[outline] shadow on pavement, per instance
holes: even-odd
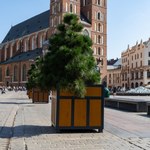
[[[139,116],[150,118],[150,115],[144,114],[139,114]]]
[[[58,130],[51,126],[44,126],[24,125],[20,125],[22,126],[10,127],[0,127],[0,138],[9,138],[16,137],[14,138],[30,137],[36,136],[44,134],[60,134],[75,133],[73,134],[78,133],[96,133],[96,131],[94,130],[73,130],[75,129],[69,130]]]

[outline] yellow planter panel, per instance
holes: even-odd
[[[86,101],[87,103],[86,99],[80,100],[82,99],[77,100],[79,99],[75,99],[74,115],[74,126],[84,126],[85,128],[86,124]]]
[[[59,126],[61,127],[62,126],[66,126],[67,127],[71,126],[71,101],[73,100],[69,99],[65,100],[67,99],[61,99],[59,103]]]
[[[101,114],[102,110],[101,109],[101,105],[102,105],[100,100],[90,100],[90,115],[89,113],[90,117],[90,120],[89,118],[90,122],[89,125],[92,126],[100,126],[102,123],[102,119]]]

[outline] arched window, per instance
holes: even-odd
[[[16,81],[18,80],[18,68],[15,64],[14,69],[14,76],[13,80]]]
[[[43,42],[43,38],[41,34],[40,39],[40,47],[41,49]]]
[[[96,29],[100,32],[103,32],[103,25],[100,23],[98,23],[98,29]]]
[[[99,11],[97,14],[97,19],[100,20],[101,18],[101,13]]]
[[[83,35],[89,36],[89,34],[88,30],[85,29],[83,32]]]
[[[22,81],[26,81],[26,76],[27,74],[26,69],[26,65],[24,64],[22,68]]]
[[[0,68],[0,82],[2,82],[2,68]]]
[[[6,76],[9,76],[10,74],[9,67],[7,67],[6,70]]]
[[[101,49],[102,48],[98,47],[98,55],[101,55]]]
[[[97,4],[101,6],[102,6],[102,0],[97,0]]]
[[[100,12],[98,12],[97,15],[97,19],[103,21],[104,17],[104,15]]]
[[[99,43],[101,43],[101,36],[99,34],[98,37],[97,43],[101,44]]]
[[[32,38],[32,50],[34,50],[34,45],[35,47],[34,42],[34,35]]]
[[[73,6],[74,5],[70,4],[70,11],[72,14],[73,10]]]

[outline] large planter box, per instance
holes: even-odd
[[[49,101],[49,91],[45,90],[41,90],[37,88],[33,88],[35,89],[32,89],[32,102],[35,103],[48,103]]]
[[[52,110],[51,114],[51,118],[52,126],[53,126],[57,129],[98,129],[99,132],[102,132],[104,127],[104,97],[103,92],[104,94],[103,86],[101,85],[95,85],[91,86],[88,86],[86,96],[83,98],[79,98],[66,91],[61,91],[58,89],[57,91],[53,91],[52,94],[52,103],[51,110]]]
[[[32,99],[32,90],[31,89],[27,91],[28,98],[31,99]]]

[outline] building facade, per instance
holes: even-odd
[[[142,39],[140,43],[137,42],[133,47],[129,48],[129,45],[126,51],[122,52],[121,56],[122,58],[122,67],[121,71],[122,79],[122,86],[128,88],[134,88],[140,86],[144,86],[148,84],[150,84],[150,38],[149,40],[144,42],[143,43]]]
[[[112,90],[115,86],[117,90],[120,90],[122,86],[121,83],[121,59],[118,59],[114,62],[116,63],[110,64],[108,62],[107,69],[107,86],[110,90],[111,92]]]
[[[97,66],[100,70],[101,76],[102,81],[106,79],[107,71],[107,25],[107,0],[51,0],[50,5],[50,9],[38,15],[31,18],[12,27],[11,28],[6,36],[0,45],[0,86],[24,86],[27,81],[27,73],[32,63],[34,63],[35,58],[43,55],[43,45],[48,39],[52,34],[56,33],[56,29],[57,25],[61,23],[63,19],[64,13],[73,13],[79,15],[80,21],[84,25],[83,34],[87,35],[92,38],[93,44],[93,54],[97,62]]]
[[[150,39],[146,40],[148,41],[143,42],[141,39],[140,43],[136,42],[136,44],[130,48],[128,45],[127,49],[123,52],[121,54],[121,61],[120,63],[116,62],[116,63],[110,66],[109,64],[107,67],[107,84],[110,89],[115,86],[116,87],[118,88],[119,87],[123,88],[127,90],[133,88],[135,88],[141,86],[145,86],[150,84]]]

